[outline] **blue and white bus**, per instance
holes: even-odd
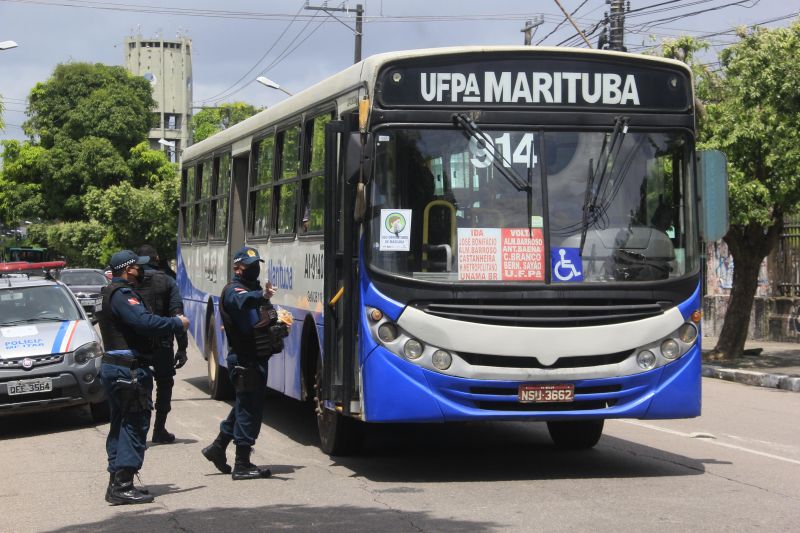
[[[270,359],[268,386],[298,400],[314,399],[323,451],[335,455],[354,451],[365,423],[513,420],[545,421],[556,445],[586,449],[598,442],[606,418],[662,419],[698,416],[701,403],[700,317],[702,305],[701,238],[718,238],[727,225],[727,182],[722,160],[710,154],[699,163],[695,151],[695,109],[691,73],[684,64],[671,60],[605,51],[526,47],[457,47],[376,54],[183,152],[177,274],[195,339],[208,360],[208,380],[215,399],[231,394],[217,299],[231,272],[231,255],[246,242],[266,258],[266,276],[279,290],[273,302],[293,312],[296,322],[283,352]]]

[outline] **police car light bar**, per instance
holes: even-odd
[[[40,262],[36,263],[24,262],[14,262],[0,263],[0,272],[6,273],[9,272],[20,272],[36,270],[44,270],[58,268],[63,268],[67,265],[64,261],[51,261],[47,262]]]

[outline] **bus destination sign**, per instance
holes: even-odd
[[[621,108],[684,111],[689,108],[689,82],[687,76],[678,69],[670,70],[662,67],[621,65],[610,62],[599,62],[571,60],[528,60],[510,61],[456,62],[446,66],[425,66],[397,64],[381,74],[380,97],[385,106],[418,107],[520,107]]]

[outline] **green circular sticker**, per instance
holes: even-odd
[[[405,217],[401,214],[396,212],[388,215],[385,220],[385,226],[388,231],[397,235],[405,229],[406,225],[406,221]]]

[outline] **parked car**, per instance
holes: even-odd
[[[62,269],[58,275],[58,279],[67,286],[73,292],[91,320],[96,323],[97,319],[95,314],[102,309],[102,298],[100,293],[103,287],[107,285],[109,281],[102,270],[92,269],[77,269]]]
[[[101,421],[108,417],[108,405],[99,377],[103,349],[100,337],[75,296],[63,283],[50,279],[15,275],[0,278],[0,415],[88,404],[94,420]]]

